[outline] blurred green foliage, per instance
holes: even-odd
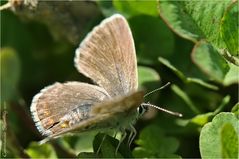
[[[160,126],[152,124],[144,128],[140,133],[139,138],[136,142],[139,146],[134,149],[133,152],[134,156],[138,158],[152,158],[177,158],[180,157],[174,154],[177,150],[179,146],[179,141],[174,137],[169,137],[164,134],[165,133],[164,130],[161,130]]]
[[[3,48],[5,49],[1,49],[0,59],[1,61],[1,106],[3,103],[3,101],[8,101],[12,99],[17,96],[16,91],[17,93],[17,89],[16,88],[18,83],[20,72],[20,62],[17,54],[13,49],[9,48]]]
[[[182,157],[213,158],[217,157],[221,158],[226,157],[238,158],[238,107],[239,64],[238,59],[238,28],[237,24],[238,6],[236,1],[226,0],[222,2],[201,0],[197,1],[144,1],[132,0],[122,1],[115,0],[109,1],[86,2],[82,1],[61,1],[57,2],[45,1],[39,1],[36,9],[32,10],[26,6],[16,7],[15,11],[7,10],[1,11],[1,52],[0,56],[1,68],[1,157],[46,158],[76,157],[81,158],[110,157],[169,157],[178,158]],[[136,122],[137,136],[130,148],[126,141],[121,144],[117,153],[115,153],[119,137],[114,138],[101,133],[85,133],[73,136],[66,136],[42,145],[37,144],[43,138],[37,131],[30,116],[29,108],[33,96],[46,86],[55,82],[76,81],[92,82],[89,79],[78,73],[73,64],[74,52],[87,33],[103,19],[115,13],[120,13],[126,17],[131,27],[135,43],[137,55],[140,88],[144,88],[148,92],[158,88],[166,82],[172,82],[171,86],[149,96],[145,100],[173,111],[177,111],[185,115],[180,119],[152,109]]]

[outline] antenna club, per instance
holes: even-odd
[[[180,113],[171,111],[158,106],[148,103],[142,103],[143,106],[148,106],[153,107],[159,110],[167,113],[175,116],[181,117],[184,116]]]

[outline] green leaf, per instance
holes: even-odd
[[[143,86],[144,83],[156,81],[160,81],[160,77],[158,73],[153,69],[149,67],[139,66],[138,69],[138,78],[139,76],[138,82],[140,86]]]
[[[238,1],[234,1],[226,10],[221,22],[221,35],[226,45],[228,50],[231,55],[239,57],[239,53],[238,36],[239,31],[238,24],[238,20],[239,22],[238,15]]]
[[[29,146],[26,150],[27,154],[32,158],[57,158],[57,156],[54,149],[50,144],[46,144],[40,145],[36,142],[31,142]]]
[[[132,31],[135,43],[137,55],[138,62],[151,65],[153,62],[157,62],[158,57],[160,56],[164,57],[168,57],[173,54],[174,46],[174,37],[172,33],[169,29],[163,22],[160,18],[146,15],[141,15],[139,16],[135,16],[129,19],[130,26]]]
[[[123,0],[125,1],[114,0],[113,3],[115,8],[121,13],[125,16],[129,18],[129,17],[138,15],[142,14],[154,16],[158,16],[157,3],[157,1],[155,0],[148,1],[132,0]]]
[[[92,143],[94,138],[97,133],[96,131],[89,131],[91,132],[84,133],[78,134],[80,135],[72,136],[64,136],[61,141],[61,146],[65,148],[66,149],[70,150],[72,153],[77,154],[81,153],[82,152],[93,152],[93,148]]]
[[[160,14],[169,27],[173,29],[177,34],[185,38],[196,42],[202,39],[207,39],[214,47],[222,49],[226,47],[224,41],[221,37],[220,32],[220,24],[224,13],[231,1],[230,0],[220,1],[220,3],[217,1],[197,0],[199,1],[174,1],[166,0],[168,1],[160,0],[159,5]]]
[[[80,158],[85,158],[83,159],[88,158],[97,158],[97,154],[96,156],[95,153],[89,152],[83,152],[79,153],[77,157]]]
[[[239,103],[236,103],[232,109],[231,112],[235,114],[238,119],[239,119]]]
[[[86,152],[92,152],[93,148],[91,143],[92,143],[94,138],[93,135],[93,134],[88,133],[86,134],[85,132],[84,136],[82,135],[79,137],[74,146],[75,151],[77,152],[75,153]],[[83,145],[85,146],[82,146]]]
[[[222,56],[220,56],[216,49],[212,47],[209,43],[202,41],[198,43],[197,43],[193,49],[192,58],[194,62],[204,73],[208,75],[211,79],[221,83],[225,85],[228,85],[239,81],[238,78],[237,74],[239,70],[239,67],[235,66],[232,64],[228,64],[224,59]]]
[[[239,134],[239,131],[238,126],[239,122],[238,120],[233,113],[228,113],[224,112],[215,116],[211,122],[205,125],[202,129],[199,142],[200,142],[200,149],[201,157],[204,158],[223,158],[225,154],[225,152],[229,153],[228,156],[233,156],[234,158],[238,158],[238,151],[236,155],[234,152],[235,148],[239,149],[238,148],[238,136],[234,134]],[[231,132],[231,136],[229,139],[227,136],[223,136],[228,133],[228,130],[224,130],[229,128],[223,126],[226,124],[230,124],[231,125],[229,129],[236,132]],[[229,151],[228,150],[228,143],[231,147],[233,152]],[[226,143],[225,144],[224,140],[227,139]]]
[[[155,157],[153,154],[143,147],[136,147],[133,151],[133,156],[137,158],[145,158],[143,157],[147,158],[151,158]]]
[[[173,137],[166,137],[163,131],[156,125],[150,125],[143,129],[140,133],[139,138],[136,142],[139,146],[134,149],[133,152],[134,157],[140,158],[147,157],[152,157],[156,158],[163,157],[169,157],[173,155],[175,153],[179,146],[179,143],[177,139]]]
[[[187,77],[182,73],[184,72],[182,72],[171,64],[167,59],[161,57],[157,58],[159,59],[159,61],[173,71],[183,82],[188,83],[193,83],[198,84],[204,87],[215,90],[218,90],[218,87],[214,85],[208,83],[198,78]]]
[[[181,80],[185,81],[186,79],[183,73],[171,64],[170,61],[167,60],[167,59],[160,57],[158,59],[162,64],[166,66],[174,72]]]
[[[191,123],[198,124],[196,125],[202,126],[209,122],[213,116],[214,114],[212,112],[208,112],[210,113],[196,115],[196,116],[191,119],[190,122]]]
[[[222,111],[225,106],[230,102],[231,97],[228,95],[226,96],[222,99],[221,103],[215,111],[213,112],[214,114],[215,115]]]
[[[118,0],[108,1],[104,1],[98,0],[97,3],[99,6],[104,15],[108,17],[116,13],[119,13],[123,15],[127,18],[131,18],[131,17],[144,14],[144,15],[157,16],[159,15],[157,8],[157,2],[156,0],[150,1],[129,0],[120,1]]]
[[[230,101],[230,96],[228,95],[226,96],[222,99],[221,103],[218,107],[214,112],[210,112],[202,114],[197,115],[193,117],[194,118],[188,120],[182,119],[181,120],[181,125],[184,126],[188,124],[190,125],[191,124],[195,124],[199,126],[203,126],[210,121],[211,121],[212,118],[221,111],[222,111],[222,110]]]
[[[223,82],[225,86],[231,85],[231,84],[235,83],[239,83],[239,66],[237,66],[231,63],[228,63],[228,65],[230,68],[226,75],[225,74],[224,80]]]
[[[17,85],[19,80],[20,74],[20,61],[15,51],[16,50],[14,50],[10,48],[5,48],[1,49],[0,59],[1,67],[1,103],[8,100],[16,98],[17,92]]]
[[[194,41],[194,42],[204,37],[203,33],[200,29],[199,27],[194,21],[192,17],[189,13],[184,2],[174,1],[159,1],[159,7],[160,15],[162,18],[166,23],[171,28],[178,34],[183,37],[190,40]]]
[[[225,158],[237,158],[239,157],[238,154],[239,149],[238,144],[239,144],[238,139],[238,135],[236,131],[232,125],[233,124],[227,123],[222,126],[221,135],[222,152],[222,157]]]
[[[194,83],[202,86],[213,90],[218,90],[219,89],[218,86],[208,83],[202,80],[203,79],[195,78],[187,77],[186,79],[188,83]]]
[[[200,111],[190,98],[181,88],[176,85],[172,84],[174,85],[171,85],[171,87],[172,91],[178,95],[187,105],[195,114],[200,114]]]
[[[98,154],[97,155],[103,158],[131,158],[132,156],[131,151],[130,153],[129,147],[124,144],[124,142],[121,143],[118,150],[116,154],[116,149],[119,143],[120,142],[116,139],[106,134],[100,133],[98,133],[95,137],[93,142],[93,146],[95,154],[98,152]],[[100,146],[100,150],[99,148]]]

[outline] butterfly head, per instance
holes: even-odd
[[[137,109],[138,117],[139,117],[143,116],[144,113],[148,111],[148,106],[144,105],[144,103],[142,103]]]

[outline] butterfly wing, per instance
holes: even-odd
[[[125,18],[118,14],[116,14],[111,17],[105,20],[98,26],[94,28],[92,32],[87,35],[87,36],[76,51],[75,65],[79,71],[86,76],[90,78],[100,86],[104,88],[112,97],[126,94],[130,92],[136,91],[138,87],[137,66],[135,48],[131,31]]]
[[[101,101],[109,99],[109,94],[102,88],[97,86],[84,83],[76,82],[68,82],[63,84],[59,83],[56,83],[41,90],[38,94],[34,96],[31,106],[31,111],[35,124],[38,129],[42,134],[47,135],[51,134],[48,130],[61,121],[59,120],[76,108],[80,116],[82,113],[82,119],[88,118],[89,113],[90,109],[93,104],[103,102]],[[63,127],[62,130],[63,132]]]
[[[68,132],[90,130],[96,128],[107,127],[121,121],[125,116],[130,117],[130,113],[136,113],[135,109],[139,106],[143,98],[143,92],[136,92],[138,86],[137,67],[134,43],[130,29],[126,21],[123,16],[117,14],[105,20],[90,33],[80,45],[80,46],[76,51],[75,64],[79,72],[90,78],[97,83],[100,87],[83,83],[75,82],[70,82],[62,84],[58,83],[45,88],[33,98],[31,109],[32,115],[38,129],[42,134],[49,136],[49,138],[63,134]]]
[[[62,123],[56,125],[49,130],[53,133],[48,137],[50,138],[54,138],[58,137],[63,134],[70,132],[82,132],[90,130],[101,129],[109,128],[126,127],[134,120],[136,115],[135,110],[142,102],[144,93],[142,91],[138,91],[130,94],[126,96],[124,96],[100,103],[95,103],[97,104],[93,105],[91,110],[89,113],[90,117],[76,124],[71,126],[67,125],[64,130],[63,128],[62,130]]]

